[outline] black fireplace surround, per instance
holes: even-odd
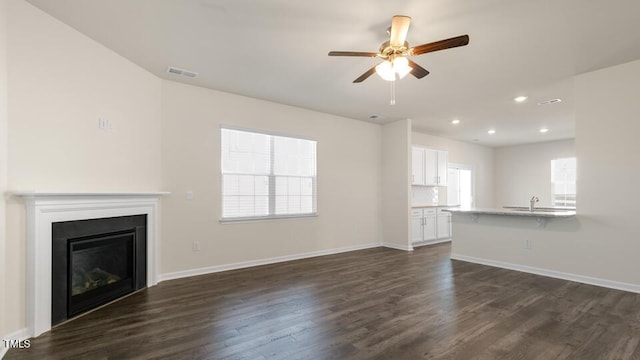
[[[55,325],[127,294],[146,287],[147,268],[146,229],[146,214],[120,217],[58,222],[52,224],[52,313],[51,324]]]

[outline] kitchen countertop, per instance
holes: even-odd
[[[412,204],[411,208],[439,208],[454,207],[458,207],[461,205],[457,204]]]
[[[576,215],[576,210],[536,209],[532,212],[525,208],[454,208],[443,210],[453,213],[465,213],[477,215],[485,214],[488,215],[502,215],[511,216],[528,217],[551,218],[571,217]]]

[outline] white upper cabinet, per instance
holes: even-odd
[[[412,146],[412,184],[415,185],[440,186],[446,186],[447,181],[448,163],[448,152],[446,151],[429,149],[416,146]]]
[[[425,184],[425,168],[424,170],[425,162],[425,154],[424,150],[419,148],[413,147],[412,150],[412,184]]]
[[[447,185],[448,169],[448,151],[437,151],[437,169],[438,185]]]
[[[425,161],[424,167],[425,171],[425,181],[424,185],[438,185],[438,181],[437,162],[438,158],[437,151],[428,149],[423,149],[425,156],[424,155]]]

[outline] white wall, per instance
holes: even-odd
[[[533,196],[538,196],[540,203],[536,206],[552,206],[551,173],[551,159],[575,157],[575,141],[571,140],[564,140],[516,146],[503,147],[495,149],[495,203],[498,207],[514,205],[519,206],[528,206],[528,200]]]
[[[636,101],[640,90],[640,60],[578,76],[575,80],[576,133],[575,150],[578,165],[577,182],[578,215],[573,219],[551,222],[544,228],[538,228],[533,224],[523,225],[524,220],[513,221],[508,226],[493,217],[480,216],[477,225],[460,216],[454,216],[454,231],[453,252],[457,254],[487,260],[511,263],[563,274],[570,274],[576,278],[640,292],[640,272],[638,268],[638,255],[640,251],[640,231],[637,224],[637,200],[640,196],[640,142],[636,139],[640,131],[640,102]],[[524,242],[527,238],[533,245],[532,250],[524,250]]]
[[[371,246],[379,244],[379,200],[381,166],[380,157],[381,128],[377,125],[168,81],[163,81],[163,167],[163,189],[172,193],[163,200],[162,243],[162,273],[171,273],[334,249]],[[317,139],[318,173],[318,217],[225,224],[221,224],[220,125],[227,125]],[[192,252],[192,241],[201,241],[202,251]],[[194,200],[185,200],[186,191],[194,191]]]
[[[8,82],[9,102],[8,189],[15,190],[60,191],[159,191],[161,186],[161,82],[156,77],[22,0],[8,0]],[[2,292],[6,302],[5,334],[25,327],[25,230],[24,205],[12,198],[7,205],[6,282]],[[113,121],[115,132],[101,131],[97,125],[99,116]]]
[[[385,246],[407,250],[412,250],[410,216],[411,196],[410,192],[411,182],[411,120],[405,119],[384,125],[382,129],[382,192],[382,238]]]
[[[7,188],[7,62],[7,0],[0,0],[0,194],[4,194]],[[6,230],[5,223],[6,221],[5,208],[6,207],[4,197],[0,198],[0,289],[5,289],[6,273],[5,242],[6,244]],[[5,310],[5,299],[7,295],[3,290],[0,294],[0,339],[7,333],[7,328]]]
[[[446,150],[449,152],[449,163],[463,164],[472,166],[475,178],[475,207],[492,207],[494,204],[494,191],[493,187],[494,177],[494,153],[492,148],[475,144],[471,144],[414,131],[412,134],[412,141],[414,145],[418,145],[433,149]],[[446,197],[446,188],[440,188],[439,195],[441,203]]]

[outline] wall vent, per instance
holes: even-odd
[[[557,99],[553,99],[540,102],[536,105],[547,105],[561,102],[562,100],[558,98]]]
[[[197,77],[198,73],[186,70],[173,67],[171,67],[171,66],[167,68],[167,72],[171,74],[172,74],[193,78]]]

